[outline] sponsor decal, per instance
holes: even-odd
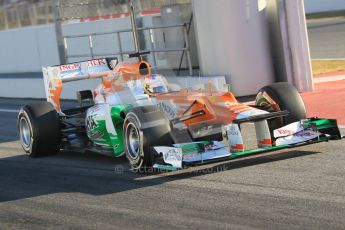
[[[307,132],[303,132],[297,133],[293,136],[300,137],[311,137],[315,136],[315,132],[311,132],[310,130],[310,132],[306,131]]]
[[[279,137],[289,136],[299,132],[303,130],[305,128],[301,125],[303,124],[299,121],[297,122],[295,122],[281,128],[274,130],[274,137],[278,138]]]
[[[200,158],[201,153],[195,152],[187,154],[185,154],[183,156],[183,160],[188,162],[189,161],[194,161],[196,159]]]
[[[81,64],[79,63],[74,63],[76,64],[63,65],[59,66],[60,73],[61,72],[62,72],[74,70],[79,70],[81,66]]]
[[[257,95],[256,100],[256,104],[260,106],[265,110],[271,112],[277,111],[281,111],[281,110],[278,104],[265,92],[261,92]]]
[[[294,144],[308,141],[316,138],[319,137],[320,134],[321,133],[310,130],[303,130],[299,132],[289,136],[278,138],[276,141],[276,145],[278,146],[288,144]]]
[[[97,123],[94,119],[92,115],[86,117],[86,122],[85,120],[86,124],[86,127],[88,131],[91,130],[96,129],[94,128],[98,128],[98,124]]]
[[[60,72],[71,71],[78,70],[82,69],[81,68],[82,63],[72,63],[74,64],[63,65],[59,66],[59,68]],[[83,63],[86,63],[87,67],[91,67],[98,66],[107,65],[106,60],[104,59],[96,59],[94,60],[90,60]]]
[[[182,157],[183,162],[193,162],[202,161],[206,160],[213,159],[230,155],[230,153],[224,148],[228,147],[221,142],[216,141],[212,141],[212,142],[205,143],[201,142],[192,142],[188,143],[174,144],[175,148],[177,146],[181,148],[183,152],[183,159]]]
[[[211,149],[201,153],[196,153],[185,155],[183,155],[183,161],[186,162],[192,162],[205,161],[209,160],[214,159],[225,157],[230,155],[230,154],[226,149],[222,148],[221,149],[217,149],[215,150]]]
[[[182,157],[180,153],[177,149],[171,148],[170,150],[165,153],[164,154],[164,159],[167,160],[173,160],[182,161]]]
[[[239,134],[239,129],[235,127],[237,126],[232,125],[229,125],[227,130],[228,134],[229,135],[233,135],[238,136]]]
[[[268,92],[263,92],[261,95],[262,98],[268,102],[271,106],[275,105],[278,106],[279,109],[279,107],[277,103],[266,93]]]
[[[177,116],[173,107],[167,103],[163,101],[160,101],[157,105],[170,119],[175,118]]]
[[[104,59],[95,59],[97,60],[93,60],[87,61],[87,66],[90,67],[103,65],[107,65],[106,60]]]
[[[294,131],[292,130],[282,129],[277,130],[276,131],[279,135],[283,135],[286,136],[294,134]]]
[[[99,132],[101,131],[97,131],[92,133],[90,132],[88,132],[88,137],[91,139],[99,139],[103,137],[104,135],[104,133]]]
[[[227,124],[227,129],[228,143],[230,147],[230,151],[233,152],[243,151],[244,147],[242,137],[238,124],[229,124],[228,126]]]
[[[163,159],[165,163],[169,164],[174,167],[178,168],[182,168],[182,149],[180,148],[169,147],[163,146],[158,146],[153,148],[155,149],[155,150],[163,155]]]
[[[88,109],[87,113],[88,115],[92,115],[96,116],[99,114],[96,112],[102,111],[103,107],[104,106],[100,105],[96,106],[98,105],[94,106]]]
[[[217,141],[213,141],[209,144],[206,144],[205,147],[205,151],[215,150],[220,149],[226,147],[226,145],[225,145],[221,142]]]

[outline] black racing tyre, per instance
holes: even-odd
[[[306,118],[306,111],[304,103],[300,95],[295,87],[286,82],[281,82],[266,86],[260,89],[257,95],[256,100],[256,105],[270,112],[284,111],[285,109],[291,113],[289,115],[281,118],[274,119],[270,119],[269,122],[270,129],[272,130],[283,126]]]
[[[37,157],[50,155],[55,154],[59,151],[60,148],[61,138],[60,120],[58,114],[50,102],[40,102],[32,104],[23,106],[20,110],[18,117],[18,130],[21,144],[25,152],[31,157]]]
[[[170,128],[169,121],[165,118],[164,113],[159,110],[156,106],[145,106],[139,107],[133,109],[127,113],[124,122],[123,133],[125,150],[126,156],[133,170],[139,170],[144,169],[153,165],[158,157],[153,150],[152,147],[157,146],[171,145],[172,141],[170,135]]]

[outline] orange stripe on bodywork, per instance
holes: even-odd
[[[241,152],[244,148],[244,144],[235,144],[237,145],[233,145],[232,144],[231,149],[237,150],[241,150]]]
[[[258,140],[258,143],[262,145],[271,145],[272,144],[272,140],[270,139],[265,139],[261,140]]]
[[[49,89],[49,97],[56,105],[56,109],[57,111],[61,111],[60,94],[61,96],[62,88],[63,88],[62,81],[59,79],[54,79],[55,85],[56,83],[56,88],[54,89]]]

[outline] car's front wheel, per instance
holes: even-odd
[[[160,145],[171,145],[170,128],[169,123],[167,119],[165,119],[164,114],[160,111],[154,106],[146,106],[144,107],[139,107],[132,110],[127,113],[124,122],[123,133],[126,157],[128,159],[132,169],[138,170],[150,167],[155,163],[155,157],[157,157],[153,151],[152,147]]]
[[[306,113],[306,109],[302,98],[295,87],[286,82],[279,82],[264,87],[260,89],[256,97],[256,105],[269,112],[275,112],[287,110],[290,114],[284,117],[271,119],[268,122],[270,128],[271,134],[275,128],[276,129],[307,117]]]

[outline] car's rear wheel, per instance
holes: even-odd
[[[171,145],[170,129],[169,122],[164,116],[164,114],[154,106],[146,106],[133,109],[127,113],[124,122],[123,134],[126,156],[132,168],[132,169],[139,170],[152,166],[155,162],[155,158],[158,157],[153,150],[152,147],[160,145]]]
[[[267,111],[272,112],[284,111],[285,109],[291,113],[289,115],[281,118],[277,118],[268,120],[269,126],[271,131],[272,131],[283,126],[306,118],[306,109],[302,98],[295,87],[286,82],[281,82],[266,86],[260,89],[257,95],[256,100],[256,105]]]
[[[51,104],[47,102],[40,102],[29,105],[26,105],[22,107],[19,113],[18,118],[18,130],[21,144],[24,150],[29,156],[33,157],[37,157],[55,154],[59,151],[61,140],[60,122],[59,115]]]

